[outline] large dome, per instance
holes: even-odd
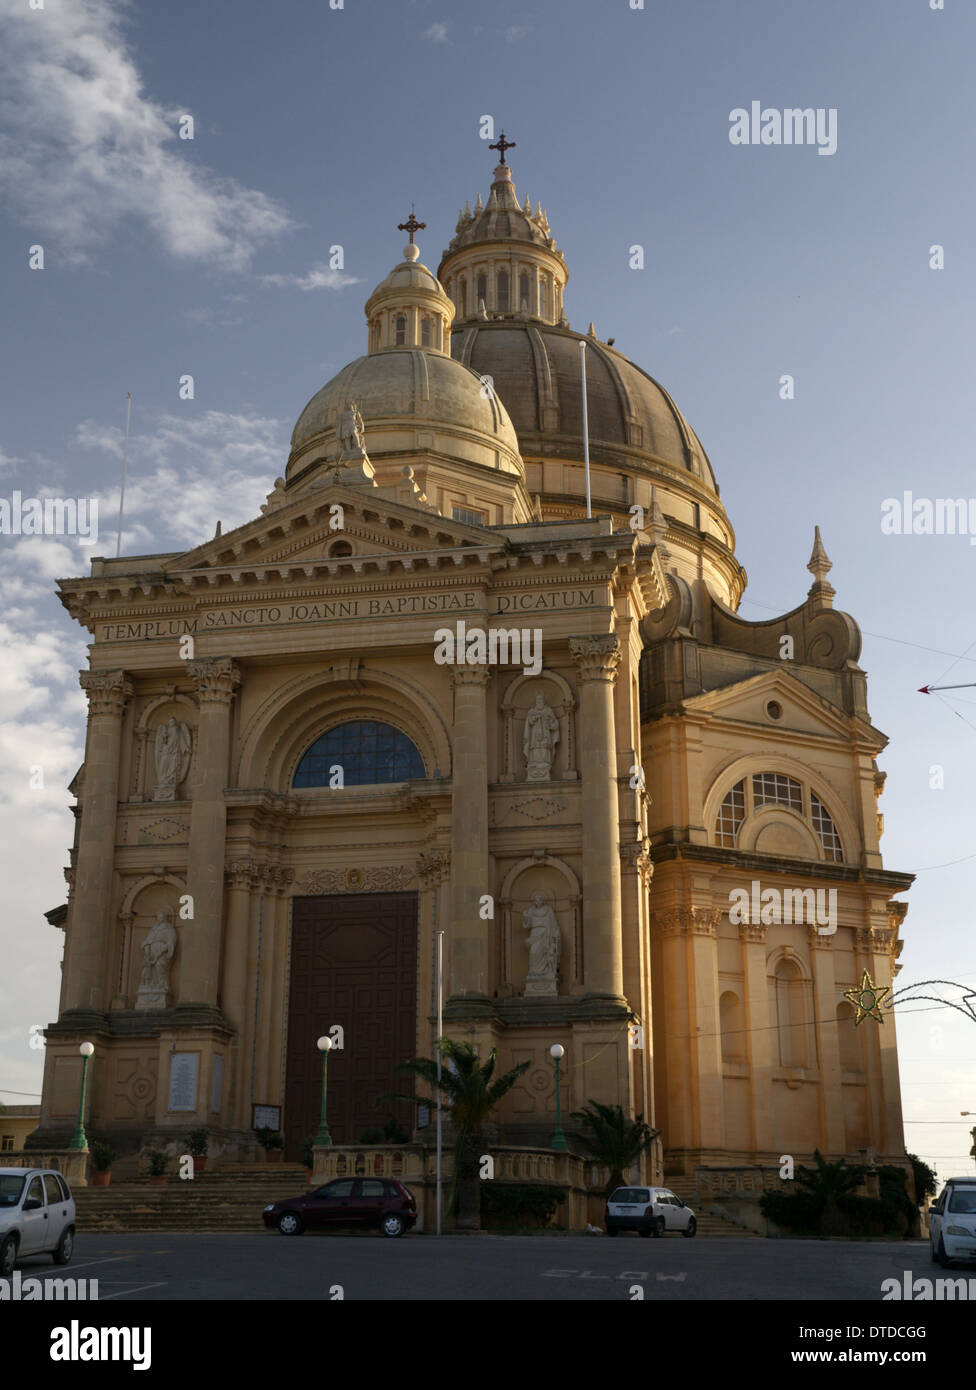
[[[316,393],[303,410],[292,434],[290,468],[315,445],[326,445],[334,436],[338,413],[349,399],[357,403],[365,422],[366,448],[371,457],[384,453],[384,434],[402,431],[402,422],[409,419],[419,431],[445,429],[462,448],[465,436],[480,454],[487,446],[500,454],[499,466],[505,471],[521,473],[518,439],[506,409],[471,369],[443,353],[404,348],[396,348],[361,356],[349,364]]]
[[[578,456],[583,433],[579,342],[586,341],[588,427],[592,460],[627,469],[655,462],[698,478],[708,490],[718,495],[714,473],[701,443],[666,390],[616,349],[568,327],[510,317],[492,320],[468,320],[453,329],[451,349],[453,356],[480,376],[489,374],[512,419],[523,455]]]

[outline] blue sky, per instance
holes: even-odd
[[[886,865],[916,872],[898,985],[936,977],[976,985],[972,787],[976,765],[976,690],[925,699],[915,689],[928,681],[976,681],[976,619],[971,600],[976,551],[965,536],[881,535],[881,503],[888,496],[966,497],[974,492],[971,431],[974,10],[957,0],[934,12],[926,0],[647,1],[637,12],[624,0],[477,5],[456,0],[346,0],[342,11],[308,0],[137,3],[0,0],[8,31],[0,96],[0,491],[100,497],[101,553],[112,554],[126,391],[134,395],[126,551],[175,550],[252,516],[286,461],[289,431],[308,397],[365,347],[363,301],[398,258],[411,201],[428,228],[417,239],[434,270],[464,201],[488,192],[494,159],[477,135],[484,113],[519,143],[510,156],[519,195],[541,199],[571,271],[565,307],[574,328],[589,323],[669,388],[709,451],[750,580],[741,614],[760,620],[803,600],[814,522],[821,524],[839,605],[862,624],[872,719],[887,733]],[[82,759],[84,641],[52,596],[55,577],[84,572],[88,555],[68,538],[2,538],[1,803],[8,867],[4,953],[24,967],[0,983],[0,1086],[36,1093],[42,1055],[26,1048],[30,1025],[54,1018],[60,939],[40,914],[61,901],[71,825],[65,786]],[[947,1173],[971,1166],[965,1110],[976,1110],[976,1023],[918,1004],[900,1014],[899,1034],[909,1146]],[[838,150],[729,144],[729,112],[751,104],[837,108]],[[328,248],[343,245],[345,272],[328,273]],[[28,270],[28,246],[44,246],[44,271]],[[181,114],[194,116],[194,140],[176,138]],[[628,268],[631,244],[645,246],[645,270]],[[929,269],[929,247],[945,246],[945,270]],[[28,788],[28,766],[44,766],[45,788]],[[794,375],[795,400],[779,399],[779,378]],[[183,373],[196,379],[192,402],[177,396]],[[932,765],[944,767],[944,789],[930,788]]]

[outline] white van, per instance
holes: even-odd
[[[931,1251],[933,1261],[947,1267],[953,1259],[976,1260],[976,1176],[949,1178],[937,1200],[930,1209],[929,1216]]]

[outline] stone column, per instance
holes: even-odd
[[[112,896],[115,856],[122,718],[133,687],[123,670],[80,673],[80,682],[90,701],[83,780],[80,827],[67,942],[65,1010],[104,1010],[107,994],[106,969],[116,969],[116,961],[107,964],[109,925],[116,917]]]
[[[199,705],[196,773],[193,790],[187,875],[187,891],[193,900],[193,918],[184,924],[181,936],[182,965],[180,999],[181,1008],[190,1005],[216,1008],[220,981],[220,961],[226,827],[224,792],[229,774],[231,709],[234,692],[241,679],[239,668],[229,657],[195,659],[187,663],[188,671],[196,686]]]
[[[582,778],[582,862],[584,926],[584,994],[623,1002],[622,965],[621,879],[619,856],[619,813],[616,777],[616,751],[613,702],[613,687],[621,654],[616,634],[570,637],[569,645],[580,687],[580,767]]]
[[[227,919],[226,941],[221,968],[221,995],[225,1016],[237,1031],[237,1044],[242,1036],[247,1007],[248,934],[252,883],[256,868],[251,860],[231,862],[227,870]]]
[[[758,1156],[768,1155],[774,1148],[772,1101],[773,1035],[770,1024],[769,993],[767,974],[767,927],[759,923],[740,923],[738,928],[742,947],[744,984],[743,1015],[746,1049],[749,1066],[754,1145]]]
[[[839,1036],[836,1013],[839,996],[836,988],[832,950],[834,934],[821,934],[815,924],[809,927],[810,957],[814,975],[814,1014],[821,1064],[820,1088],[821,1100],[821,1151],[827,1154],[843,1154],[846,1150],[846,1128],[841,1071]]]
[[[491,673],[485,666],[459,667],[453,671],[454,697],[454,752],[452,785],[451,866],[451,894],[452,914],[446,937],[450,966],[450,995],[489,998],[487,935],[492,926],[479,915],[481,897],[492,892],[488,852],[488,821],[486,693]]]

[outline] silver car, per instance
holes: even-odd
[[[50,1252],[56,1264],[66,1265],[72,1257],[75,1229],[75,1203],[65,1177],[53,1170],[14,1168],[0,1168],[0,1277],[9,1277],[20,1257]]]
[[[649,1187],[630,1186],[616,1189],[608,1198],[605,1211],[605,1229],[608,1236],[615,1236],[621,1231],[636,1230],[639,1235],[661,1237],[668,1231],[680,1231],[684,1237],[694,1237],[698,1225],[693,1210],[668,1189]]]

